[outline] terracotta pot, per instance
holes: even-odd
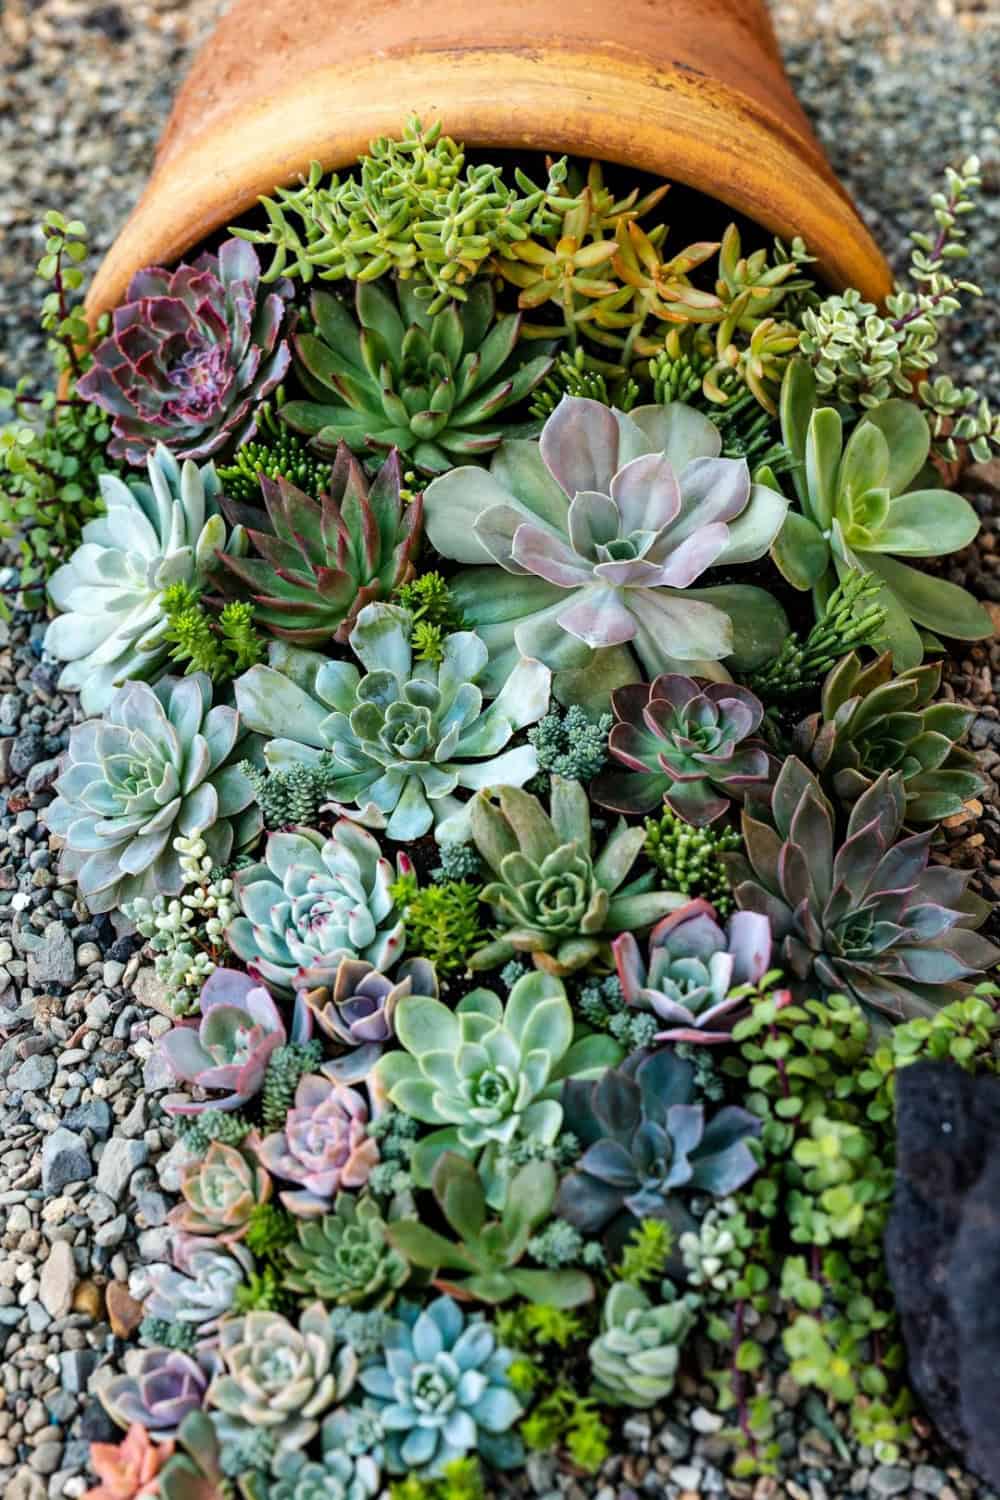
[[[782,236],[801,233],[830,284],[855,286],[879,301],[890,287],[889,269],[821,152],[783,70],[765,0],[444,0],[236,0],[199,55],[176,101],[147,189],[100,269],[89,299],[92,312],[103,311],[121,301],[132,273],[146,265],[174,262],[199,241],[243,214],[261,195],[300,176],[314,159],[335,169],[354,162],[374,136],[396,133],[412,111],[472,146],[563,152],[617,162],[702,190]]]

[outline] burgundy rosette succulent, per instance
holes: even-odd
[[[369,1112],[366,1100],[359,1091],[314,1073],[301,1078],[283,1130],[267,1135],[256,1148],[259,1160],[274,1176],[299,1185],[293,1190],[279,1193],[282,1204],[298,1216],[313,1217],[329,1210],[338,1191],[363,1187],[379,1158],[378,1143],[367,1135]]]
[[[172,271],[153,266],[133,276],[125,303],[113,315],[112,333],[95,349],[93,365],[77,383],[78,393],[112,415],[113,438],[108,446],[109,456],[139,466],[160,440],[180,459],[203,459],[246,440],[256,432],[258,404],[281,382],[290,366],[290,350],[279,337],[291,288],[284,282],[261,294],[259,259],[250,245],[232,238],[223,244],[218,255],[204,254],[192,265],[182,264]]]

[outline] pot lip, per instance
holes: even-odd
[[[657,72],[638,58],[569,48],[546,54],[479,46],[460,52],[430,49],[324,66],[247,104],[241,101],[202,132],[180,136],[170,122],[145,191],[99,268],[86,303],[91,319],[123,302],[133,273],[150,265],[169,264],[253,207],[261,196],[304,177],[315,160],[328,172],[353,165],[375,137],[398,134],[408,116],[415,114],[426,122],[441,120],[445,132],[470,147],[549,152],[614,162],[698,189],[785,239],[798,233],[815,256],[817,272],[836,289],[855,285],[867,299],[880,303],[891,288],[891,275],[881,252],[811,136],[802,133],[737,89],[678,64],[670,72]],[[189,108],[195,101],[182,93],[179,101]]]

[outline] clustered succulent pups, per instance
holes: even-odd
[[[740,233],[669,246],[663,195],[552,160],[545,183],[467,158],[439,129],[412,123],[329,183],[320,171],[265,201],[266,228],[241,227],[193,264],[140,272],[110,323],[92,335],[64,318],[89,453],[102,423],[97,504],[50,568],[47,648],[83,702],[46,815],[65,875],[96,914],[124,908],[157,943],[159,973],[182,976],[176,1022],[156,1043],[184,1153],[165,1260],[150,1267],[140,1344],[99,1392],[124,1441],[93,1446],[94,1499],[368,1500],[404,1478],[406,1500],[475,1493],[475,1467],[515,1469],[540,1445],[595,1471],[608,1451],[613,1411],[668,1403],[681,1366],[715,1346],[717,1387],[749,1474],[777,1464],[748,1328],[764,1308],[788,1310],[783,1340],[795,1379],[852,1410],[858,1436],[890,1462],[906,1422],[881,1367],[855,1380],[867,1328],[892,1341],[892,1301],[873,1266],[891,1184],[891,1079],[915,1055],[988,1058],[995,1012],[971,987],[998,961],[967,873],[931,859],[936,828],[982,793],[964,708],[940,697],[939,637],[976,640],[990,623],[970,595],[907,561],[956,551],[976,535],[976,515],[923,471],[944,422],[981,457],[996,425],[939,383],[905,400],[956,287],[925,247],[919,296],[898,290],[881,319],[852,293],[820,300],[802,243],[744,249]],[[973,168],[949,179],[947,240],[976,180]],[[55,270],[75,230],[58,222]]]

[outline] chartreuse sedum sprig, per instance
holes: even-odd
[[[472,953],[486,941],[488,936],[481,919],[480,888],[464,880],[448,880],[419,888],[415,875],[405,874],[390,887],[391,896],[402,915],[406,931],[407,952],[411,955],[427,957],[442,974],[465,969]]]
[[[227,499],[256,505],[261,502],[261,477],[276,481],[281,477],[314,499],[318,499],[330,482],[330,464],[312,455],[303,439],[280,420],[275,411],[285,403],[284,387],[279,387],[272,398],[260,403],[256,412],[257,430],[254,438],[242,444],[233,455],[232,463],[217,470]]]
[[[735,828],[712,825],[697,828],[679,817],[665,805],[662,814],[645,820],[646,838],[644,852],[660,871],[663,888],[694,897],[702,897],[711,902],[720,916],[726,916],[734,909],[729,880],[722,857],[725,852],[740,848],[741,838]]]
[[[200,590],[189,583],[177,581],[164,591],[161,604],[166,621],[166,639],[170,646],[169,659],[183,666],[185,675],[205,671],[216,684],[230,680],[263,659],[266,648],[254,625],[253,606],[247,602],[232,601],[224,606],[218,615],[209,614],[201,602]]]
[[[535,420],[544,422],[553,412],[564,396],[583,397],[626,412],[630,412],[639,399],[640,387],[623,366],[607,364],[588,355],[581,345],[573,351],[563,351],[557,358],[551,372],[534,391],[530,411]]]
[[[765,702],[773,703],[794,697],[818,684],[842,657],[871,643],[879,634],[885,622],[885,609],[876,601],[882,583],[876,575],[859,572],[848,572],[832,593],[823,614],[810,629],[804,641],[794,632],[786,637],[777,655],[747,678],[747,684]]]
[[[447,634],[467,629],[467,622],[443,576],[438,571],[430,571],[403,583],[393,594],[392,601],[408,612],[411,618],[411,644],[415,660],[438,664],[443,660]]]

